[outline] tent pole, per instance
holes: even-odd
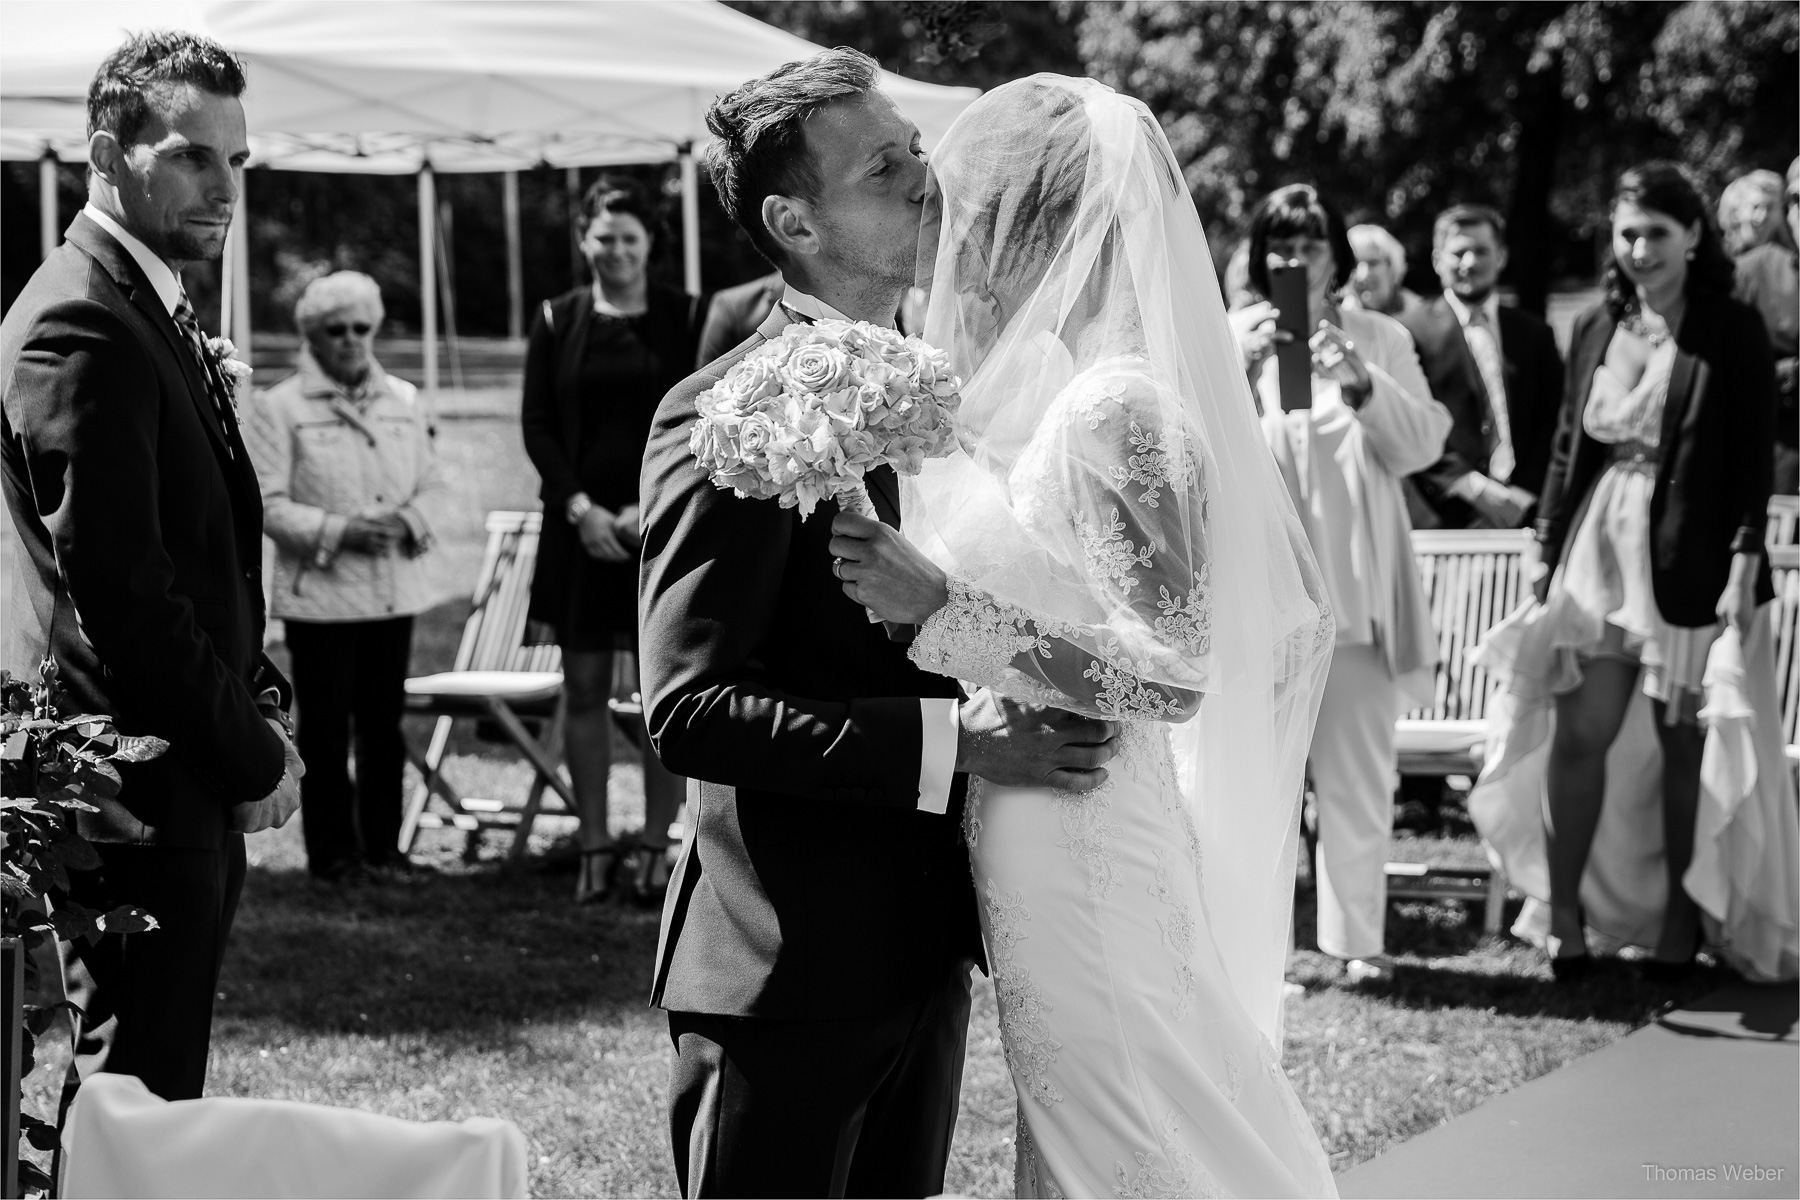
[[[57,179],[58,161],[54,151],[47,147],[39,162],[40,243],[42,257],[46,259],[59,243],[60,228]]]
[[[249,309],[247,201],[241,175],[239,192],[227,237],[221,269],[221,301],[220,316],[221,336],[236,343],[241,361],[252,362]]]
[[[522,249],[521,245],[519,171],[513,170],[503,173],[503,211],[506,241],[508,304],[508,337],[515,340],[523,337]]]
[[[585,278],[585,259],[581,249],[581,242],[585,232],[581,225],[580,213],[582,198],[579,167],[568,167],[565,171],[565,189],[568,215],[571,280],[571,287],[581,286]]]
[[[422,314],[422,336],[424,388],[428,396],[435,396],[438,385],[437,356],[437,294],[435,228],[436,206],[434,172],[427,161],[420,169],[417,186],[418,197],[420,295]]]
[[[697,167],[691,143],[685,143],[680,148],[679,163],[682,200],[684,286],[689,295],[698,296],[701,292],[701,268],[698,182]]]

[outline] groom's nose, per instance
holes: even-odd
[[[906,168],[910,174],[907,180],[907,194],[909,201],[922,206],[929,190],[929,175],[927,165],[923,159],[908,155]]]

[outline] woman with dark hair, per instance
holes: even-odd
[[[1357,264],[1338,207],[1308,184],[1277,189],[1253,210],[1248,236],[1250,285],[1264,300],[1230,314],[1253,388],[1260,400],[1264,429],[1320,565],[1336,621],[1335,650],[1308,759],[1318,806],[1318,945],[1346,963],[1351,983],[1383,978],[1392,970],[1384,952],[1385,864],[1397,775],[1393,725],[1401,713],[1429,698],[1437,646],[1411,550],[1402,478],[1437,461],[1452,423],[1448,412],[1432,398],[1409,333],[1389,316],[1339,305]],[[1275,348],[1293,335],[1276,330],[1269,272],[1287,264],[1306,268],[1312,373],[1311,408],[1282,411]]]
[[[690,372],[698,344],[698,299],[649,280],[651,253],[666,240],[660,218],[636,187],[605,176],[586,192],[581,211],[581,244],[593,281],[544,303],[531,331],[525,369],[521,419],[526,452],[541,476],[544,517],[530,605],[530,619],[550,628],[563,651],[566,756],[579,805],[581,864],[575,899],[585,903],[604,899],[622,876],[640,903],[659,903],[669,875],[669,827],[676,817],[685,785],[644,752],[645,823],[639,844],[629,847],[613,841],[607,828],[611,725],[609,707],[616,651],[636,651],[639,471],[652,416],[663,395]]]
[[[1737,966],[1753,975],[1792,977],[1795,929],[1795,812],[1773,707],[1773,649],[1764,604],[1774,596],[1763,544],[1771,477],[1775,377],[1768,337],[1757,312],[1731,298],[1735,273],[1699,191],[1676,165],[1654,161],[1627,171],[1615,186],[1604,300],[1577,318],[1570,347],[1568,385],[1536,530],[1538,553],[1526,563],[1537,602],[1495,632],[1481,658],[1506,684],[1500,759],[1485,773],[1470,809],[1515,881],[1536,899],[1514,930],[1544,943],[1559,982],[1580,978],[1591,966],[1587,936],[1652,948],[1645,972],[1663,978],[1687,969],[1702,941],[1700,899],[1723,922],[1707,930]],[[1736,748],[1758,742],[1758,763],[1739,763],[1753,782],[1702,821],[1703,704],[1708,726],[1752,716]],[[1642,868],[1660,856],[1667,870],[1658,877]],[[1548,774],[1541,792],[1534,766]],[[1728,703],[1715,685],[1734,689]]]

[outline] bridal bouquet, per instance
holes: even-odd
[[[821,500],[836,499],[845,511],[875,516],[862,479],[867,471],[886,462],[905,475],[917,474],[926,459],[947,456],[958,444],[955,423],[961,382],[951,374],[947,355],[918,339],[864,322],[825,320],[789,325],[779,337],[751,352],[696,401],[699,418],[690,437],[690,450],[716,486],[749,498],[775,498],[783,508],[799,508],[805,520]]]

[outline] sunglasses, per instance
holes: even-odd
[[[368,335],[374,327],[368,322],[357,322],[348,324],[339,322],[325,325],[324,330],[329,337],[336,338],[343,337],[347,332],[351,332],[360,337]]]

